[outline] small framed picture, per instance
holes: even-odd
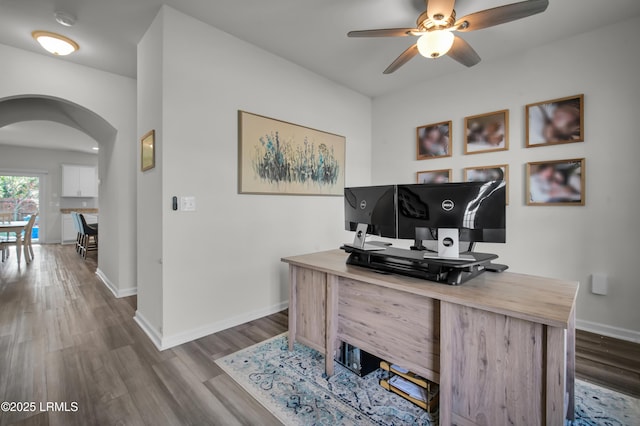
[[[417,159],[420,160],[447,157],[451,157],[452,153],[451,144],[451,133],[452,121],[446,121],[438,123],[422,126],[417,128]]]
[[[146,171],[155,168],[155,130],[151,130],[144,135],[141,139],[141,171]]]
[[[467,117],[465,117],[465,131],[464,154],[472,154],[508,150],[509,146],[509,110],[502,110],[494,112]]]
[[[428,183],[447,183],[451,181],[452,177],[452,169],[444,169],[440,170],[422,171],[417,172],[417,183],[421,184]]]
[[[537,162],[531,162],[526,164],[527,205],[562,205],[583,206],[585,202],[585,158],[575,159]]]
[[[584,142],[584,95],[579,95],[557,99],[526,105],[526,148],[578,142]]]
[[[506,204],[509,204],[509,164],[502,164],[502,165],[470,167],[464,169],[464,182],[484,182],[504,180],[506,189]]]

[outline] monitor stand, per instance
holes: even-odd
[[[366,244],[366,238],[368,226],[367,224],[359,223],[357,226],[354,238],[353,245],[353,246],[357,248],[364,249],[364,248]]]
[[[366,243],[366,238],[367,234],[368,226],[367,224],[359,223],[356,228],[353,244],[349,244],[345,243],[344,245],[350,247],[356,248],[365,251],[378,251],[386,249],[387,244],[376,244]]]
[[[471,260],[476,260],[472,255],[460,254],[459,229],[455,228],[438,228],[437,234],[438,236],[438,253],[424,252],[424,259],[448,259]],[[472,245],[469,250],[472,251]]]

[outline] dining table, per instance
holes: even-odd
[[[13,222],[0,223],[0,237],[4,234],[9,234],[13,233],[16,237],[16,252],[18,264],[20,264],[21,259],[22,247],[22,234],[26,227],[29,221],[11,221]],[[24,245],[24,255],[26,263],[30,263],[30,259],[31,260],[27,245]]]

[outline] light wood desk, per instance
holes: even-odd
[[[575,304],[579,283],[506,272],[497,274],[487,272],[460,286],[452,286],[396,275],[386,275],[346,264],[347,254],[339,250],[282,258],[290,267],[289,348],[296,341],[318,350],[326,355],[326,374],[333,375],[335,350],[339,341],[344,341],[386,360],[416,372],[440,385],[440,425],[562,425],[564,418],[574,419]]]
[[[21,260],[22,237],[22,233],[25,229],[28,223],[27,221],[17,221],[13,222],[5,223],[0,223],[0,234],[11,233],[15,234],[16,238],[16,256],[19,265]],[[24,245],[25,262],[30,264],[30,256],[27,245]]]

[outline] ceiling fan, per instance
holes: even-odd
[[[417,24],[415,28],[401,28],[352,31],[348,33],[348,37],[391,37],[414,36],[420,37],[417,42],[407,49],[387,67],[383,74],[391,74],[419,53],[423,56],[431,58],[436,58],[446,55],[468,67],[473,66],[480,62],[480,57],[472,47],[464,40],[453,33],[454,31],[463,32],[478,30],[520,19],[545,11],[549,4],[548,0],[529,0],[488,9],[467,15],[457,20],[454,8],[455,0],[425,0],[427,9],[417,18]]]

